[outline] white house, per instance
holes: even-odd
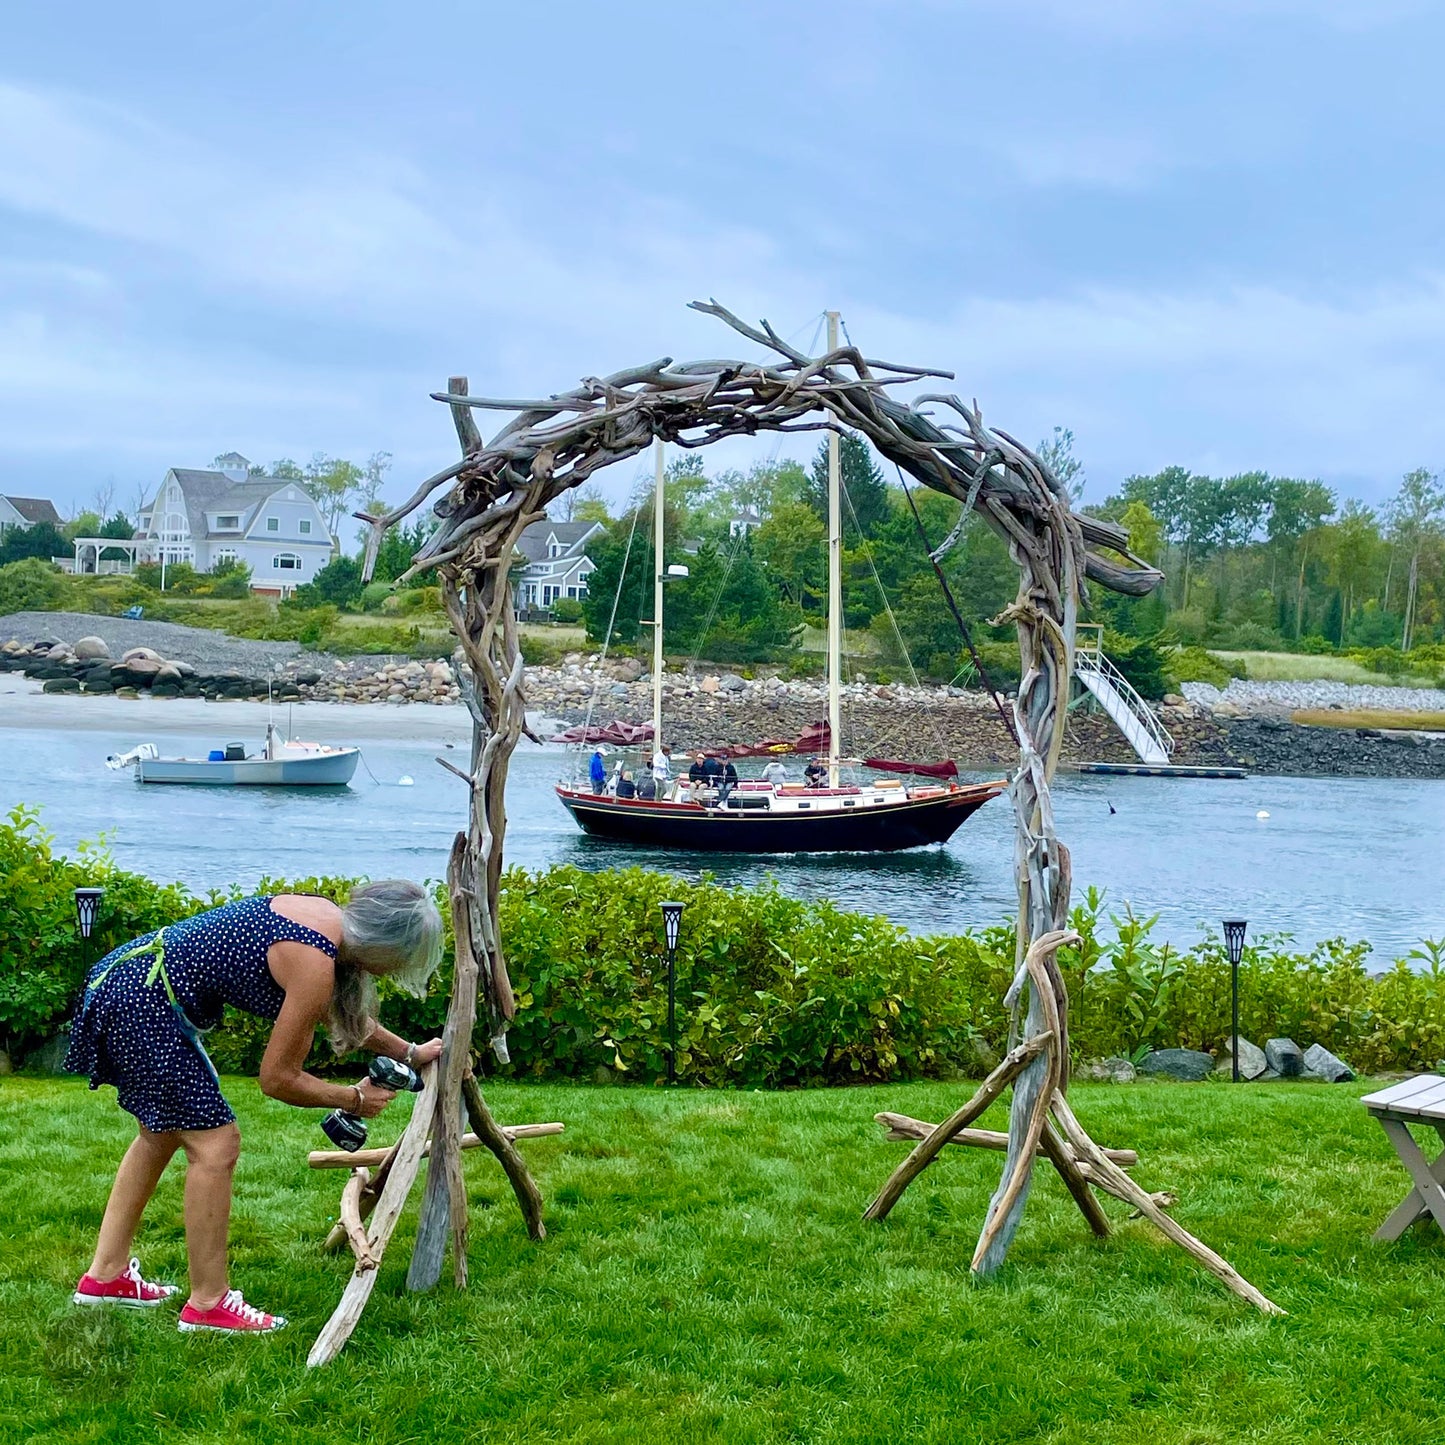
[[[142,558],[189,563],[199,571],[209,571],[222,562],[238,561],[250,567],[253,592],[286,597],[296,586],[311,581],[333,556],[333,540],[315,502],[297,481],[251,474],[248,460],[233,452],[220,457],[223,470],[171,469],[166,474],[151,504],[141,512],[137,534]]]
[[[513,568],[514,602],[521,609],[550,608],[558,599],[569,598],[579,600],[587,595],[587,580],[593,570],[593,564],[585,553],[588,542],[606,530],[601,523],[593,522],[555,522],[545,518],[528,526],[519,537],[517,549],[526,559],[525,565]]]
[[[31,498],[0,494],[0,534],[10,527],[25,528],[47,522],[58,528],[62,525],[62,520],[52,502],[47,499]]]

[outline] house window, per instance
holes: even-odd
[[[524,598],[527,605],[535,605],[537,596],[537,589],[535,584],[527,584],[524,589]]]
[[[300,534],[304,535],[311,534],[312,526],[310,519],[301,519],[299,522],[299,528]]]
[[[555,558],[563,554],[563,547],[557,543],[552,543],[549,547],[549,558]]]
[[[575,586],[569,586],[567,589],[567,596],[572,599],[577,599],[579,596],[579,589]]]
[[[302,560],[298,555],[290,553],[281,553],[273,556],[273,570],[300,570],[302,566]]]
[[[275,517],[268,517],[266,520],[266,529],[270,532],[279,532],[279,519]]]
[[[221,548],[214,553],[213,566],[219,566],[224,564],[235,563],[237,559],[237,551],[233,548]]]
[[[548,585],[543,587],[542,592],[542,605],[545,607],[550,607],[556,599],[560,591],[560,587]]]
[[[218,529],[233,529],[239,526],[239,515],[219,515],[216,519],[216,525]]]

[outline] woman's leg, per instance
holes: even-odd
[[[141,1125],[137,1137],[129,1147],[121,1163],[105,1210],[89,1275],[99,1281],[112,1281],[125,1270],[131,1257],[133,1241],[145,1207],[152,1196],[162,1174],[181,1142],[179,1133],[153,1133]]]
[[[233,1175],[240,1149],[240,1132],[235,1122],[211,1130],[180,1131],[180,1141],[188,1160],[185,1194],[185,1219],[190,1281],[190,1304],[202,1312],[215,1306],[228,1291],[227,1249]]]

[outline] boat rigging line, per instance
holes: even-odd
[[[970,631],[957,604],[939,561],[932,551],[920,513],[900,467],[895,463],[895,470],[912,513],[920,539],[928,556],[948,606],[956,622],[980,680],[988,691],[1007,732],[1016,746],[1019,741],[1013,720],[1004,706],[1000,695],[989,678]]]

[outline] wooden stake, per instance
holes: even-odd
[[[353,1331],[378,1277],[378,1266],[418,1172],[435,1107],[439,1071],[435,1064],[424,1068],[425,1084],[398,1146],[366,1237],[369,1251],[376,1263],[365,1269],[359,1261],[334,1313],[320,1332],[306,1362],[309,1368],[334,1360]]]
[[[864,1214],[865,1219],[880,1221],[885,1218],[911,1181],[927,1167],[954,1135],[986,1110],[1024,1066],[1047,1047],[1050,1035],[1040,1034],[1013,1049],[988,1077],[968,1102],[932,1131],[895,1170]]]

